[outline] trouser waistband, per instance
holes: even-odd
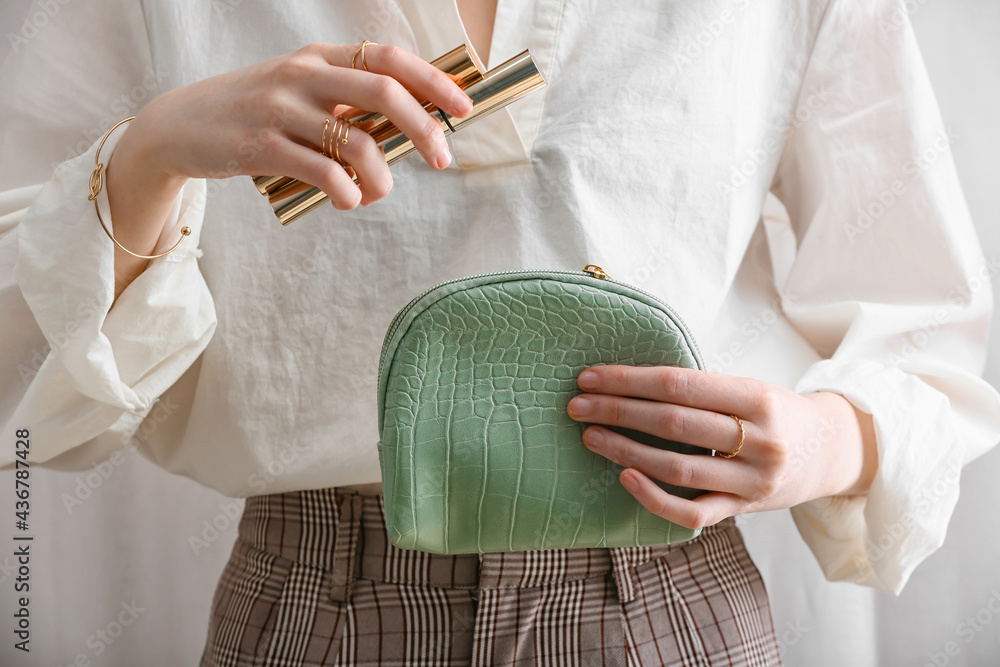
[[[635,597],[632,573],[637,566],[683,546],[687,543],[654,547],[634,547],[603,549],[562,549],[506,553],[445,555],[400,549],[392,545],[386,532],[383,497],[330,488],[248,498],[240,526],[240,538],[252,546],[276,556],[322,569],[330,573],[331,600],[349,601],[353,582],[358,579],[392,583],[454,588],[482,589],[525,588],[613,574],[620,601],[627,602]],[[732,518],[702,531],[702,536],[724,530],[737,530]]]

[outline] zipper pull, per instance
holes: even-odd
[[[583,272],[587,273],[596,278],[602,280],[609,279],[613,280],[613,278],[599,266],[592,264],[588,264],[583,268]]]

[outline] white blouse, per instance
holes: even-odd
[[[699,340],[710,370],[759,377],[803,392],[832,390],[875,417],[879,471],[868,497],[821,499],[792,509],[800,531],[828,576],[898,592],[916,566],[940,545],[959,492],[959,470],[1000,439],[1000,395],[980,379],[991,307],[989,279],[1000,266],[983,259],[948,150],[954,136],[943,126],[910,28],[891,0],[644,2],[499,0],[490,66],[530,48],[548,87],[451,137],[455,164],[436,173],[415,157],[394,167],[395,188],[387,199],[350,213],[327,206],[283,228],[247,177],[187,183],[160,244],[171,245],[183,224],[195,230],[176,252],[152,263],[113,306],[113,249],[86,196],[97,142],[114,122],[134,113],[156,94],[317,41],[396,43],[430,60],[467,40],[454,0],[212,0],[111,0],[63,5],[16,36],[0,77],[0,296],[1,464],[13,462],[15,429],[31,429],[31,460],[69,469],[90,466],[130,443],[164,467],[230,495],[243,496],[379,481],[374,385],[382,337],[394,313],[425,287],[470,273],[523,268],[579,269],[591,262],[673,304]],[[770,192],[788,211],[762,215]],[[106,161],[120,132],[103,147]]]

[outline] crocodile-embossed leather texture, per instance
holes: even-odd
[[[560,272],[519,272],[481,276],[445,284],[425,293],[401,311],[386,337],[380,374],[380,454],[388,531],[395,546],[448,554],[560,548],[658,545],[690,539],[699,534],[649,513],[619,483],[622,468],[582,446],[582,425],[567,417],[566,404],[577,393],[576,376],[586,367],[597,364],[702,367],[697,349],[677,315],[656,299],[620,283]],[[629,436],[648,444],[693,454],[708,454],[705,450],[630,431]],[[700,492],[663,485],[670,492],[692,498]]]

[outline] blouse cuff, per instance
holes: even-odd
[[[93,203],[88,198],[97,144],[83,155],[60,165],[19,224],[18,256],[14,274],[25,300],[50,346],[50,353],[32,380],[11,421],[32,428],[32,458],[42,462],[90,440],[121,421],[134,422],[149,411],[156,399],[188,369],[208,344],[216,325],[214,303],[198,268],[198,244],[204,215],[205,181],[189,180],[178,196],[154,252],[161,252],[180,239],[180,227],[189,226],[192,232],[173,253],[151,262],[114,302],[114,245],[100,226]],[[103,219],[113,233],[106,189],[97,197]],[[122,130],[109,137],[100,154],[107,165]]]
[[[898,594],[918,564],[942,545],[959,492],[959,481],[965,448],[959,436],[960,428],[946,396],[909,373],[871,361],[824,360],[812,366],[795,388],[798,393],[825,391],[840,394],[860,410],[873,416],[878,455],[878,471],[867,495],[821,498],[792,508],[792,515],[802,536],[811,549],[828,579],[851,581]]]

